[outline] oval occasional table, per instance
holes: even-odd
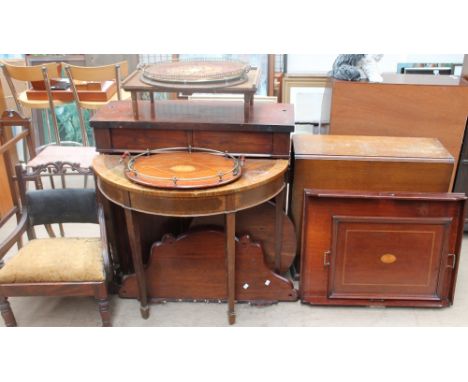
[[[228,318],[229,324],[235,323],[235,213],[261,204],[273,198],[276,198],[276,212],[275,235],[276,239],[275,252],[277,269],[280,263],[282,228],[282,217],[284,206],[285,174],[288,167],[288,161],[284,160],[262,159],[246,159],[240,178],[232,183],[218,187],[194,190],[160,189],[142,186],[132,182],[124,175],[125,164],[120,162],[120,157],[115,155],[101,155],[94,158],[93,167],[96,177],[96,184],[102,195],[110,201],[124,208],[131,251],[138,287],[141,314],[143,318],[149,318],[149,309],[145,275],[140,242],[140,228],[135,217],[135,212],[176,217],[192,217],[224,214],[226,219],[225,230],[226,249]]]

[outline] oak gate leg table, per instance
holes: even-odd
[[[93,162],[93,168],[96,175],[97,187],[104,197],[125,209],[125,216],[131,251],[138,287],[141,314],[144,319],[149,317],[148,296],[140,240],[140,226],[134,215],[138,212],[156,215],[179,217],[192,217],[224,214],[226,226],[225,231],[225,252],[226,256],[228,317],[229,324],[235,324],[235,216],[236,212],[259,205],[275,197],[277,206],[276,219],[281,216],[284,203],[285,177],[288,166],[288,161],[279,159],[246,159],[242,171],[242,175],[237,181],[222,186],[205,189],[189,190],[173,190],[152,188],[139,185],[130,181],[124,174],[125,164],[120,162],[120,157],[115,155],[98,155]],[[282,224],[275,224],[276,247],[275,245],[276,269],[281,266],[281,250]]]

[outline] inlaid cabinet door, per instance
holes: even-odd
[[[442,295],[446,267],[452,266],[455,259],[450,256],[448,252],[452,218],[364,217],[338,216],[334,215],[332,221],[331,250],[329,254],[329,268],[328,299],[394,299],[440,300],[447,297]]]

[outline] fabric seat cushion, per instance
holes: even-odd
[[[103,264],[101,242],[100,238],[48,238],[46,239],[36,239],[29,242],[0,269],[0,284],[13,283],[67,282],[98,281],[103,281],[105,277],[104,273]]]

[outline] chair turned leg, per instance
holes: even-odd
[[[97,299],[98,305],[103,327],[108,327],[112,326],[111,323],[110,305],[108,299],[106,298],[104,299]]]
[[[16,327],[17,325],[16,320],[13,313],[11,309],[10,303],[8,302],[7,298],[4,297],[0,297],[0,311],[6,326],[9,327]]]

